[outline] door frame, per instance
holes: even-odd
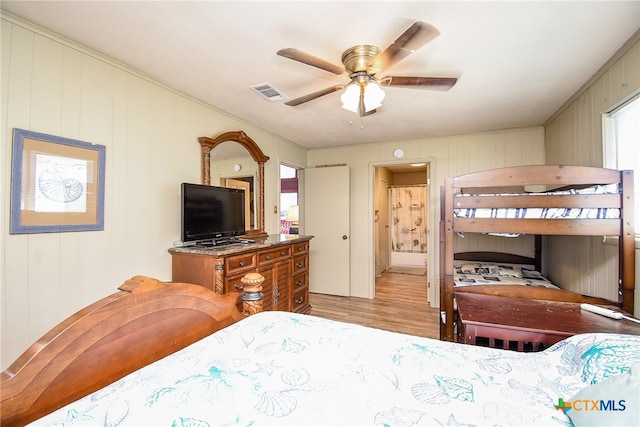
[[[434,242],[437,234],[439,219],[439,214],[435,211],[436,207],[433,190],[434,182],[433,176],[437,176],[435,170],[436,165],[434,157],[421,157],[417,158],[393,160],[369,162],[369,247],[371,248],[370,257],[370,270],[369,292],[371,298],[375,298],[375,225],[374,217],[375,213],[375,171],[377,167],[384,167],[405,165],[409,165],[415,163],[427,163],[427,195],[429,202],[428,216],[427,255],[427,271],[426,278],[427,294],[430,305],[434,307],[434,303],[438,303],[437,298],[436,287],[440,285],[437,280],[437,262],[436,253],[439,252]]]
[[[304,171],[305,167],[289,161],[279,159],[278,164],[278,185],[277,206],[278,226],[278,230],[280,230],[280,218],[282,210],[281,201],[282,190],[281,185],[283,179],[280,174],[281,166],[285,166],[297,170],[297,185],[298,189],[297,194],[297,201],[299,208],[298,235],[303,235],[304,227]]]

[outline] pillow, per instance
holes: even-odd
[[[565,402],[565,412],[575,427],[586,426],[638,426],[640,419],[640,363],[636,363],[625,373],[610,377],[598,383],[589,386],[581,390],[571,398],[569,402]],[[571,403],[571,408],[567,407]]]
[[[524,276],[520,267],[510,266],[505,266],[501,265],[500,267],[499,265],[499,275],[503,277],[506,277],[521,278]]]
[[[505,277],[523,278],[523,274],[521,268],[516,266],[502,265],[479,263],[467,263],[456,267],[456,271],[460,274],[483,275],[490,274]]]
[[[527,279],[540,280],[545,280],[544,276],[539,272],[535,270],[522,269],[522,277]]]
[[[473,264],[463,264],[461,267],[461,272],[464,274],[500,274],[500,267],[494,264],[489,264],[475,263]]]

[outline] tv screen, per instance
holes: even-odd
[[[245,203],[244,190],[187,183],[181,183],[182,237],[182,242],[193,242],[204,241],[236,236],[245,234]]]

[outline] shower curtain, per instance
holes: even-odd
[[[427,197],[426,185],[413,185],[409,186],[394,186],[390,187],[391,197],[391,206],[392,228],[391,234],[392,242],[392,250],[395,252],[418,253],[427,253],[427,247],[426,197]]]

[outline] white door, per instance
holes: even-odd
[[[346,296],[350,295],[349,258],[349,166],[344,166],[305,169],[304,181],[305,185],[304,200],[304,234],[314,236],[310,243],[309,277],[310,287],[310,292]]]

